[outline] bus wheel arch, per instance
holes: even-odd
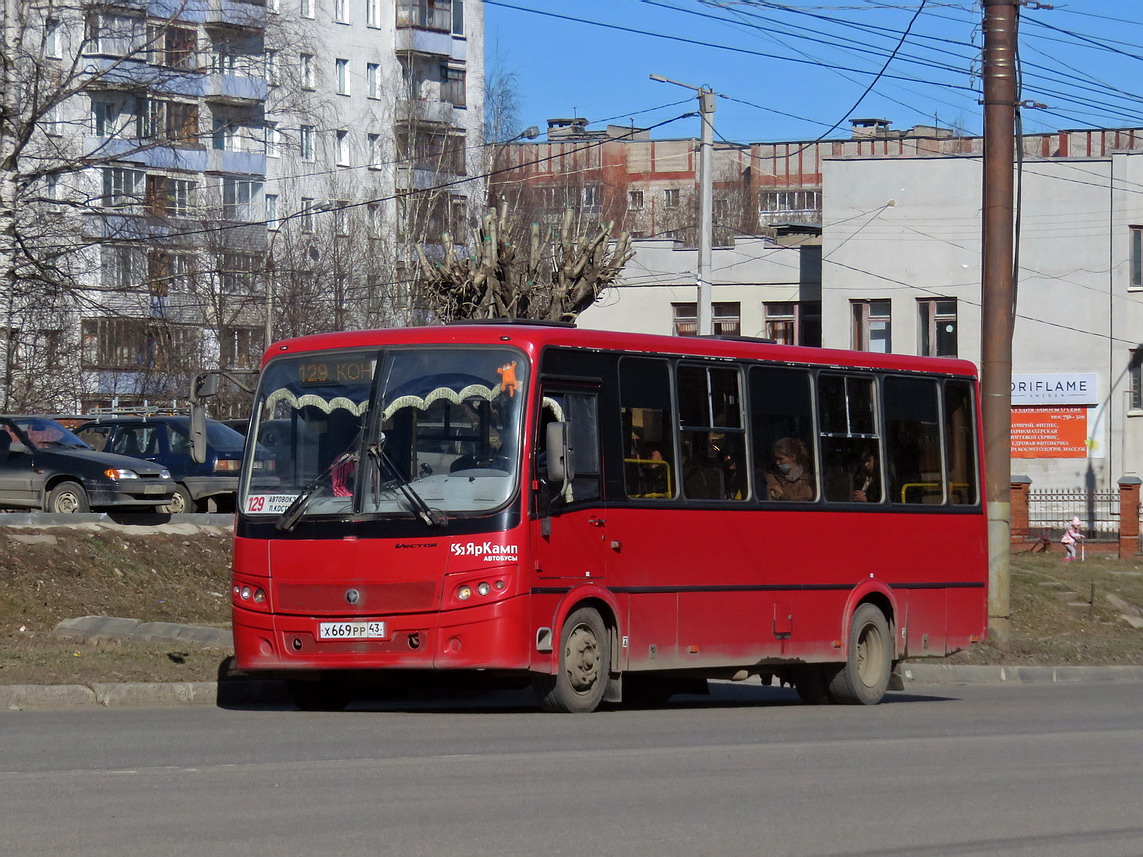
[[[879,703],[889,686],[895,657],[895,642],[888,605],[881,599],[871,597],[862,601],[853,612],[849,623],[845,662],[829,681],[829,696],[838,704],[872,705]]]
[[[584,713],[593,711],[606,699],[614,698],[617,690],[613,688],[617,661],[617,626],[611,606],[599,599],[585,599],[570,606],[559,624],[559,642],[553,658],[554,673],[533,673],[533,687],[545,712]]]

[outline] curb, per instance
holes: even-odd
[[[0,685],[0,710],[39,710],[104,707],[121,708],[170,707],[189,705],[212,706],[276,705],[290,702],[283,682],[271,680],[236,679],[220,682],[134,683],[97,683],[89,685]],[[899,669],[906,687],[1019,684],[1023,685],[1143,682],[1143,666],[997,666],[906,664]]]
[[[907,663],[900,666],[900,673],[906,684],[946,686],[1015,683],[1028,684],[1143,682],[1143,666],[1134,665],[1114,666],[1002,666],[918,664]]]

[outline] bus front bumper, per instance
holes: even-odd
[[[491,604],[444,612],[378,616],[311,617],[269,614],[233,606],[233,631],[237,667],[246,671],[283,671],[399,669],[450,670],[484,669],[518,671],[530,668],[532,653],[528,598],[516,597]],[[323,623],[385,623],[383,638],[320,639],[320,628]]]

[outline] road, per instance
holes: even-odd
[[[364,706],[343,713],[303,713],[289,709],[226,710],[212,707],[0,712],[0,853],[23,856],[216,855],[496,855],[764,855],[768,857],[972,857],[984,855],[1139,857],[1143,850],[1143,683],[915,689],[870,708],[801,706],[788,691],[721,685],[710,698],[689,697],[667,709],[563,716],[538,713],[517,696]]]

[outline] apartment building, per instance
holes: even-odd
[[[0,175],[0,211],[16,240],[3,246],[4,274],[10,284],[4,323],[2,408],[81,410],[107,405],[163,404],[185,398],[189,373],[203,366],[254,366],[267,338],[411,320],[416,307],[407,282],[414,243],[437,244],[485,194],[480,183],[483,69],[483,8],[480,0],[48,0],[34,3],[5,0],[5,109],[14,120],[1,129],[2,161],[16,166]]]

